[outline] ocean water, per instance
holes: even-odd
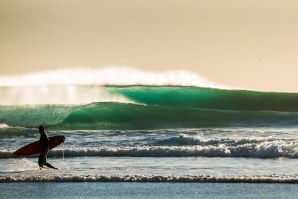
[[[291,184],[262,184],[226,183],[127,183],[112,182],[104,183],[93,183],[89,182],[85,183],[68,182],[54,183],[42,183],[34,182],[32,183],[1,183],[1,196],[4,198],[11,198],[15,199],[20,198],[73,198],[77,199],[82,198],[113,198],[117,199],[122,198],[129,198],[133,199],[146,198],[154,198],[158,199],[169,198],[178,199],[201,198],[211,199],[216,198],[226,199],[249,198],[260,198],[293,199],[297,197],[297,185]]]
[[[0,81],[0,182],[9,184],[15,182],[144,182],[163,182],[188,183],[192,182],[225,183],[243,182],[248,183],[298,183],[298,93],[263,92],[217,88],[211,88],[204,85],[161,82],[155,85],[127,83],[109,85],[86,82],[50,83],[40,86],[32,84],[14,85],[17,79],[2,79]],[[60,170],[38,169],[37,156],[27,157],[15,157],[11,154],[20,147],[39,139],[38,125],[45,125],[48,136],[65,135],[66,142],[50,151],[48,161]]]
[[[94,102],[86,104],[55,104],[21,105],[1,105],[0,110],[0,160],[1,164],[0,182],[39,181],[96,181],[113,182],[117,181],[142,182],[279,182],[298,183],[297,166],[298,149],[297,138],[298,94],[284,93],[274,93],[179,86],[138,86],[78,86],[76,92],[89,93],[103,92],[128,101],[124,102]],[[65,143],[50,151],[48,161],[61,169],[57,171],[50,170],[40,171],[37,165],[37,156],[20,158],[15,157],[11,154],[17,149],[40,138],[37,128],[39,124],[45,125],[48,136],[63,135],[67,138]],[[6,88],[2,88],[2,92],[8,92]]]

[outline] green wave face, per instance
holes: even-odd
[[[62,123],[55,126],[54,128],[65,129],[136,129],[148,129],[171,128],[188,128],[211,127],[245,126],[259,126],[282,125],[288,125],[294,122],[293,121],[297,122],[298,113],[263,112],[255,111],[225,111],[204,109],[184,107],[174,107],[151,105],[121,104],[115,103],[101,103],[86,106],[73,111]]]
[[[193,107],[210,109],[229,110],[254,111],[278,111],[293,112],[298,111],[298,93],[271,93],[251,91],[235,90],[226,90],[206,88],[190,87],[172,87],[174,86],[166,87],[134,86],[132,87],[108,87],[109,91],[116,94],[120,94],[137,102],[152,105]]]
[[[298,125],[298,94],[292,93],[270,93],[249,91],[225,90],[191,87],[181,87],[167,86],[163,87],[145,86],[125,86],[119,87],[113,86],[103,87],[109,93],[124,97],[136,103],[99,102],[83,105],[47,105],[25,106],[0,106],[0,124],[22,127],[35,127],[41,124],[47,125],[50,129],[70,129],[74,130],[97,129],[147,129],[170,128],[189,128],[243,126],[243,127],[256,126],[266,126],[264,127]],[[86,92],[93,87],[82,89]]]

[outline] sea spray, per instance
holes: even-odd
[[[100,68],[78,67],[77,68],[63,69],[51,71],[46,71],[28,74],[0,77],[0,86],[7,87],[29,87],[40,86],[44,87],[53,85],[62,86],[76,85],[93,86],[116,85],[152,85],[157,86],[170,85],[189,86],[212,87],[223,88],[223,86],[209,81],[199,75],[198,74],[183,70],[176,70],[161,72],[142,71],[128,67],[112,67]]]
[[[118,94],[113,94],[103,87],[99,86],[98,87],[92,86],[63,85],[57,86],[50,85],[52,86],[48,86],[12,87],[0,87],[0,105],[5,106],[15,106],[38,105],[79,105],[91,103],[96,102],[110,102],[129,103],[133,103],[134,101],[129,99],[122,95]]]

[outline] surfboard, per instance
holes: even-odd
[[[41,142],[39,140],[32,143],[26,145],[14,152],[13,155],[22,157],[27,156],[29,156],[40,153],[42,148]],[[49,137],[49,149],[55,148],[55,147],[59,145],[65,141],[65,137],[63,136],[52,136],[54,137]]]

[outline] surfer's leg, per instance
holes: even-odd
[[[45,155],[44,163],[42,164],[50,168],[55,169],[59,169],[46,162],[47,158]]]
[[[43,164],[45,163],[45,157],[44,153],[40,153],[39,159],[38,160],[38,164],[40,168],[43,168]]]
[[[45,164],[44,162],[44,165],[50,168],[55,169],[59,169],[46,162]]]

